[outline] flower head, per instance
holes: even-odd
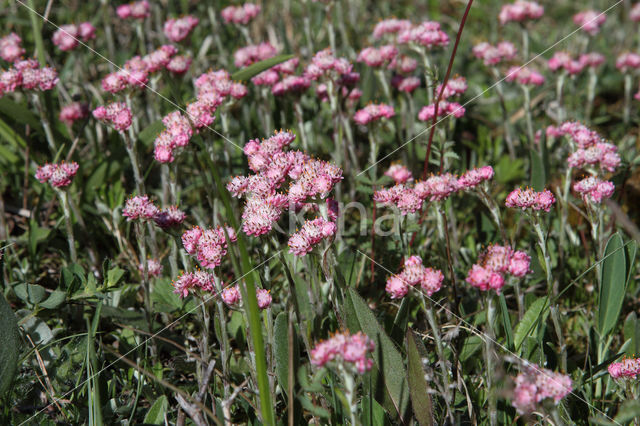
[[[261,6],[251,3],[245,3],[240,6],[230,6],[226,7],[221,11],[221,15],[225,23],[233,23],[239,25],[247,25],[251,20],[257,16],[261,9]]]
[[[509,22],[522,22],[526,20],[532,20],[539,19],[544,13],[544,9],[538,2],[530,1],[517,0],[513,3],[503,5],[499,15],[499,22],[503,25]]]
[[[21,47],[22,40],[17,34],[12,32],[6,36],[0,38],[0,57],[4,60],[8,62],[14,62],[25,54],[25,49]]]
[[[158,209],[148,197],[146,194],[142,196],[134,196],[128,199],[123,207],[122,214],[129,221],[138,219],[145,220],[154,218],[158,212]]]
[[[602,25],[606,20],[606,13],[600,12],[593,10],[588,10],[577,13],[573,17],[573,22],[590,35],[592,36],[598,33]]]
[[[525,371],[519,374],[515,379],[516,387],[514,391],[514,398],[512,402],[513,406],[517,409],[518,413],[523,414],[529,413],[541,407],[543,401],[550,400],[555,406],[567,395],[573,390],[573,383],[569,376],[554,372],[535,366],[530,365],[525,367]]]
[[[163,28],[165,36],[171,41],[175,43],[179,42],[185,39],[189,34],[197,25],[199,23],[199,19],[191,15],[187,15],[178,19],[173,18],[166,21]]]
[[[531,209],[535,211],[543,210],[548,213],[550,209],[556,200],[552,192],[546,189],[540,192],[537,192],[530,188],[517,188],[508,195],[506,199],[505,206],[513,208],[521,208],[522,210]]]
[[[349,366],[362,374],[363,373],[370,370],[373,365],[373,361],[368,356],[375,348],[374,342],[367,336],[360,332],[352,335],[347,332],[334,334],[330,339],[317,343],[311,353],[311,363],[317,367],[321,367],[333,362],[342,363],[345,367]]]
[[[38,167],[35,176],[41,183],[48,182],[52,187],[61,188],[70,185],[73,178],[76,174],[79,167],[76,162],[66,163],[65,161],[57,164],[50,164],[48,163],[42,166]]]

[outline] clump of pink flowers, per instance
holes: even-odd
[[[604,181],[595,176],[590,176],[573,184],[573,189],[580,194],[585,202],[595,203],[597,204],[601,203],[603,199],[610,198],[613,194],[615,190],[615,187],[613,183],[609,181]]]
[[[195,255],[200,263],[204,268],[213,269],[221,264],[223,256],[227,254],[227,240],[225,233],[225,228],[218,226],[216,228],[204,229],[196,226],[183,233],[182,238],[183,246],[186,252],[191,255]],[[230,241],[235,243],[236,239],[235,231],[230,228],[226,229]]]
[[[546,131],[548,137],[568,136],[574,150],[567,158],[567,162],[570,167],[581,168],[587,166],[593,166],[598,165],[600,169],[612,172],[618,167],[621,161],[616,146],[607,142],[596,132],[578,122],[566,122],[557,127],[553,126],[549,126]]]
[[[611,363],[608,367],[608,371],[611,377],[616,380],[623,380],[636,379],[640,373],[640,358],[628,358],[624,357],[621,362],[615,362]]]
[[[410,29],[412,27],[412,23],[408,20],[405,20],[393,18],[382,20],[376,24],[373,30],[372,34],[374,39],[379,39],[386,35],[393,35],[397,34],[402,31]]]
[[[507,274],[516,277],[522,277],[530,272],[530,258],[525,252],[513,250],[510,246],[490,245],[479,257],[478,262],[472,266],[467,275],[466,282],[475,287],[483,291],[494,290],[499,294],[505,283],[504,275]]]
[[[0,39],[0,57],[4,60],[8,62],[14,62],[22,57],[25,53],[25,49],[21,46],[22,40],[17,34],[13,32],[1,38]]]
[[[261,9],[260,6],[252,3],[245,3],[240,6],[230,6],[226,7],[221,11],[221,15],[225,23],[232,23],[240,25],[246,25],[254,18],[258,15]]]
[[[458,76],[448,80],[446,84],[442,93],[442,99],[447,99],[451,97],[458,96],[462,95],[468,88],[467,83],[465,77]],[[442,86],[441,84],[436,87],[436,93],[440,93]]]
[[[148,275],[151,277],[158,277],[162,273],[162,269],[163,269],[162,265],[158,260],[154,259],[148,259],[147,262],[147,267]],[[140,264],[139,266],[138,264],[138,270],[142,273],[144,273],[144,264]]]
[[[517,54],[517,50],[511,42],[503,41],[494,46],[486,42],[482,42],[474,46],[472,50],[473,55],[479,59],[483,60],[483,63],[488,66],[498,64],[505,61],[509,61],[515,58]]]
[[[142,0],[140,1],[136,1],[131,3],[118,6],[116,10],[117,15],[122,19],[144,19],[150,15],[150,3],[146,0]]]
[[[190,33],[199,23],[199,19],[191,15],[187,15],[180,18],[176,18],[168,19],[164,24],[163,30],[166,37],[172,42],[177,43],[185,39]]]
[[[171,45],[164,45],[142,57],[136,56],[128,60],[120,70],[106,75],[102,80],[101,85],[104,90],[110,93],[117,93],[129,88],[143,88],[147,83],[150,75],[168,66],[173,56],[177,53],[177,49]]]
[[[302,229],[289,237],[288,244],[290,253],[301,257],[312,251],[315,246],[325,239],[329,239],[335,235],[336,229],[336,224],[321,217],[313,220],[307,220],[302,227]]]
[[[389,167],[389,169],[383,174],[393,179],[396,184],[402,184],[413,179],[412,174],[409,169],[405,166],[400,164],[394,164]]]
[[[357,124],[361,125],[365,125],[383,118],[390,118],[395,115],[395,111],[393,107],[389,105],[382,103],[377,104],[371,103],[366,106],[366,107],[359,110],[354,114],[354,120]]]
[[[63,122],[68,125],[72,125],[76,121],[88,117],[89,113],[89,109],[87,103],[78,102],[74,102],[67,105],[62,108],[59,115],[59,119]]]
[[[392,45],[386,45],[379,47],[366,47],[360,52],[357,58],[357,62],[362,62],[371,67],[380,67],[391,64],[395,59],[398,54],[398,50],[396,46]]]
[[[192,61],[191,57],[187,55],[176,55],[170,59],[165,68],[170,72],[176,75],[183,75],[188,71]]]
[[[44,91],[53,89],[59,81],[57,71],[51,67],[44,67],[40,68],[38,62],[32,58],[15,62],[9,69],[0,71],[0,97],[5,93],[11,93],[20,88],[24,90],[37,90]]]
[[[507,72],[505,79],[509,82],[516,82],[522,85],[528,85],[539,86],[545,83],[545,79],[543,75],[536,71],[523,66],[524,67],[512,66]]]
[[[128,129],[132,123],[132,115],[131,111],[124,102],[114,102],[104,106],[98,106],[93,112],[93,117],[104,123],[112,126],[117,130],[122,132]]]
[[[428,297],[440,290],[444,279],[443,273],[439,270],[423,266],[421,257],[413,255],[404,261],[404,268],[399,274],[389,277],[386,284],[385,289],[392,299],[404,298],[410,289],[418,284]]]
[[[503,5],[499,14],[499,22],[503,25],[509,22],[522,22],[526,20],[535,20],[541,18],[544,13],[544,9],[538,2],[518,0],[514,2],[515,3]]]
[[[475,188],[483,182],[487,181],[493,178],[494,174],[494,169],[490,166],[483,166],[483,167],[471,169],[466,172],[458,178],[458,183],[462,189],[466,190]]]
[[[348,76],[352,72],[353,66],[346,58],[336,58],[329,48],[316,53],[312,59],[310,64],[308,64],[305,70],[305,76],[311,80],[315,81],[324,76],[334,79],[344,76]]]
[[[548,213],[556,200],[552,192],[546,189],[540,192],[537,192],[531,188],[517,188],[508,195],[506,199],[505,206],[513,208],[521,208],[523,211],[529,209],[536,211],[542,210]]]
[[[398,43],[403,44],[407,44],[411,43],[431,49],[435,47],[446,47],[449,43],[449,37],[445,32],[441,30],[441,26],[439,22],[431,21],[425,21],[417,25],[399,31],[397,38]]]
[[[190,292],[194,292],[198,290],[203,292],[212,293],[214,292],[214,277],[212,274],[198,270],[195,272],[188,272],[184,273],[174,281],[172,283],[174,289],[174,293],[179,295],[181,299],[188,296]]]
[[[606,14],[593,10],[586,10],[578,13],[573,16],[573,22],[590,35],[595,35],[599,32],[600,28],[606,20]]]
[[[288,93],[298,93],[303,92],[309,88],[311,83],[309,79],[304,76],[291,75],[285,77],[280,81],[276,82],[272,87],[271,92],[276,96],[281,96]]]
[[[138,195],[130,198],[126,201],[122,211],[122,215],[127,218],[127,221],[140,220],[147,220],[154,219],[159,210],[147,195]]]
[[[176,206],[169,206],[168,208],[164,209],[158,211],[153,218],[154,222],[161,228],[165,230],[176,227],[182,224],[186,218],[186,214],[182,211]]]
[[[268,59],[276,55],[278,51],[273,45],[268,42],[263,42],[256,45],[249,45],[239,49],[234,54],[234,65],[239,68],[248,66],[254,63]]]
[[[66,186],[70,185],[73,178],[76,174],[79,168],[78,164],[75,162],[63,162],[56,164],[52,164],[48,163],[42,166],[39,166],[36,172],[35,176],[42,184],[47,182],[56,188],[66,187]]]
[[[573,390],[573,383],[569,376],[534,366],[527,366],[524,372],[520,373],[515,380],[516,386],[512,403],[520,414],[524,414],[532,412],[541,406],[543,402],[548,399],[556,405]]]
[[[619,55],[616,61],[616,66],[621,72],[625,73],[631,70],[636,70],[640,68],[640,55],[632,52],[627,52]]]
[[[450,102],[445,100],[441,100],[438,106],[437,117],[446,116],[452,116],[456,118],[460,118],[463,117],[466,111],[463,106],[456,102]],[[418,119],[421,121],[432,121],[436,113],[436,105],[437,104],[433,103],[421,108],[418,114]]]
[[[183,115],[180,111],[173,111],[164,117],[162,121],[165,126],[165,130],[158,135],[154,143],[154,155],[156,160],[162,163],[165,163],[174,161],[174,151],[175,149],[187,146],[193,134],[193,131],[189,119]],[[216,107],[212,106],[205,112],[206,117],[212,117],[208,124],[213,121],[213,117],[210,111]],[[194,120],[204,121],[201,115],[194,116]],[[188,106],[187,111],[191,112]],[[202,108],[199,113],[203,113]]]
[[[563,70],[569,75],[575,75],[579,73],[583,70],[586,65],[586,59],[582,61],[580,60],[573,59],[571,55],[567,52],[560,51],[555,53],[549,60],[547,64],[550,70],[554,71]]]
[[[373,360],[369,357],[375,348],[374,342],[367,336],[361,332],[352,335],[347,332],[337,333],[328,339],[317,343],[311,353],[311,363],[318,367],[322,367],[333,362],[340,363],[342,367],[353,368],[361,374],[371,369],[373,365]]]
[[[238,286],[224,288],[222,292],[221,298],[226,305],[230,306],[238,306],[242,301],[241,293]],[[269,290],[258,288],[256,291],[256,297],[259,309],[266,309],[271,306],[272,301],[272,297]]]
[[[96,34],[96,30],[90,22],[84,22],[77,25],[74,24],[64,25],[58,28],[57,31],[53,34],[52,41],[60,50],[65,51],[73,50],[78,46],[80,41],[85,42],[95,38]]]

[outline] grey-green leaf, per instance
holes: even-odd
[[[625,252],[622,237],[617,233],[609,238],[605,250],[601,267],[601,284],[598,309],[598,329],[602,337],[607,336],[615,326],[619,316],[622,306],[626,287],[627,269]]]
[[[424,370],[422,366],[422,359],[426,354],[426,350],[422,342],[416,338],[415,334],[409,329],[406,334],[407,343],[408,365],[407,369],[409,390],[414,414],[420,425],[433,425],[433,415],[431,398],[428,393],[427,384]]]
[[[12,382],[18,367],[19,347],[20,343],[19,332],[17,322],[15,315],[11,309],[3,294],[0,293],[0,342],[3,342],[0,345],[0,396],[6,392]]]
[[[518,323],[514,337],[514,345],[517,351],[519,350],[526,337],[532,335],[533,330],[538,328],[541,321],[541,317],[548,301],[546,297],[540,297],[532,303],[525,313],[521,321]]]
[[[61,290],[55,290],[46,300],[39,304],[40,307],[48,309],[54,309],[61,305],[65,301],[66,297],[66,292]]]
[[[614,420],[619,424],[623,424],[630,421],[635,419],[640,418],[640,401],[636,400],[628,400],[623,403],[618,412]]]
[[[256,75],[272,67],[288,60],[294,57],[294,55],[288,54],[283,54],[253,64],[236,72],[231,76],[232,80],[237,81],[246,81],[250,79]]]
[[[165,414],[168,408],[168,400],[166,396],[162,394],[153,404],[145,416],[143,423],[148,424],[160,425],[164,423]]]
[[[281,312],[276,318],[274,328],[274,353],[276,364],[276,374],[281,388],[286,392],[288,389],[288,374],[289,368],[288,353],[289,349],[288,332],[288,324],[287,315],[285,312]]]

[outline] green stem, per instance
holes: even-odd
[[[69,205],[68,193],[66,190],[62,190],[56,189],[60,198],[63,210],[64,217],[68,243],[70,252],[71,261],[76,264],[77,260],[77,255],[75,246],[75,242],[72,223],[70,210]]]
[[[427,306],[424,296],[421,292],[421,298],[424,311],[425,310],[429,324],[433,332],[434,342],[435,340],[438,360],[437,364],[439,364],[441,369],[443,383],[444,393],[443,397],[447,408],[447,414],[453,421],[453,416],[451,410],[452,399],[450,389],[451,385],[450,383],[449,372],[446,366],[446,360],[442,340],[439,331],[439,327],[433,311],[433,307],[430,302]]]
[[[531,104],[530,95],[530,90],[528,86],[523,84],[521,85],[524,95],[524,107],[526,123],[527,133],[530,145],[532,148],[535,141],[532,120]]]
[[[489,413],[489,422],[491,426],[497,425],[497,395],[493,386],[493,375],[495,374],[494,357],[494,342],[495,336],[494,325],[496,314],[493,291],[489,290],[486,299],[486,304],[487,314],[486,312],[487,336],[484,337],[485,344],[486,376],[486,384]]]

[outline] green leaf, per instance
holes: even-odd
[[[385,426],[385,412],[383,407],[369,395],[364,397],[362,401],[362,425],[381,426]]]
[[[482,347],[483,341],[479,336],[475,335],[471,335],[464,340],[462,348],[460,354],[460,361],[465,362],[469,359]]]
[[[65,301],[66,297],[66,292],[59,290],[55,290],[45,301],[39,304],[40,307],[48,309],[54,309],[61,305]]]
[[[278,64],[287,61],[295,56],[291,54],[282,54],[253,64],[236,72],[231,76],[232,80],[237,81],[246,81],[250,79],[256,75]]]
[[[150,424],[159,425],[164,424],[164,420],[168,407],[168,401],[167,396],[163,395],[157,399],[149,409],[143,420],[143,424]]]
[[[503,293],[501,293],[499,299],[501,316],[503,328],[505,332],[506,341],[506,345],[509,350],[513,350],[513,332],[512,325],[507,306],[505,297]]]
[[[381,402],[388,412],[395,413],[402,419],[407,419],[407,410],[409,402],[408,387],[402,356],[392,341],[386,334],[363,298],[353,288],[349,288],[346,299],[350,300],[355,318],[351,322],[358,325],[358,329],[362,331],[374,341],[376,348],[373,358],[376,369],[382,376],[381,384],[384,390],[384,396]],[[358,330],[349,330],[353,332]]]
[[[143,145],[147,146],[151,144],[156,138],[165,128],[165,127],[161,119],[153,122],[138,133],[138,139]]]
[[[407,369],[409,390],[414,414],[420,425],[433,425],[433,415],[431,398],[428,393],[427,383],[425,377],[425,373],[422,365],[422,359],[426,357],[426,350],[422,342],[416,338],[415,334],[409,329],[406,334],[407,343],[408,365]]]
[[[19,332],[16,317],[2,293],[0,293],[0,342],[3,342],[0,345],[0,396],[4,394],[10,386],[17,370],[19,353],[20,341]]]
[[[548,299],[545,297],[540,297],[532,303],[525,313],[522,319],[517,326],[514,338],[514,345],[517,351],[519,350],[526,337],[531,335],[534,329],[538,329],[540,318],[548,304]],[[541,324],[544,321],[540,321]]]
[[[289,356],[288,325],[288,320],[286,312],[281,312],[276,318],[274,328],[274,353],[276,364],[276,374],[281,387],[286,393],[288,390]]]
[[[618,412],[614,420],[620,424],[625,423],[640,417],[640,400],[628,400],[623,403]]]
[[[616,324],[622,307],[626,285],[627,269],[625,252],[622,237],[617,233],[610,237],[605,249],[601,269],[601,285],[599,297],[598,314],[598,330],[602,339],[609,334]]]
[[[39,285],[30,284],[26,284],[22,283],[17,285],[13,288],[15,293],[17,297],[24,301],[32,304],[36,304],[42,301],[46,294],[45,288]]]
[[[531,162],[531,185],[535,191],[540,191],[544,190],[546,183],[546,175],[542,158],[540,156],[533,148],[530,152]]]

